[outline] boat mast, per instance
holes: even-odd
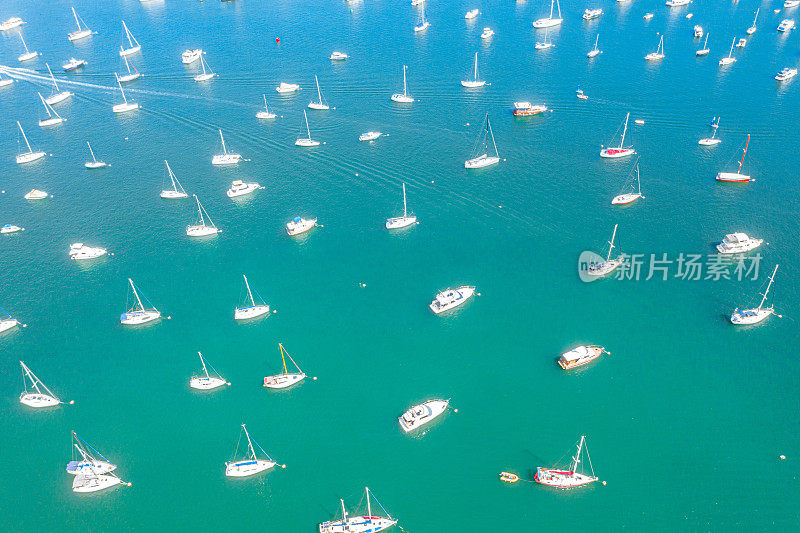
[[[343,499],[340,499],[341,504],[342,508],[343,518],[343,524],[346,524],[347,520],[347,515]]]
[[[367,512],[368,517],[372,517],[371,508],[371,504],[369,494],[370,496],[370,492],[367,486],[365,488],[367,500],[368,514]]]
[[[24,363],[25,362],[20,361],[21,366],[23,371],[23,379],[25,391],[27,394],[27,382],[25,379],[26,376],[31,382],[32,386],[36,391],[37,393],[41,394],[41,390],[39,388],[37,383],[38,379],[32,372]]]
[[[560,10],[560,2],[557,0],[556,1],[556,2],[558,10],[558,18],[560,19],[562,18]],[[552,17],[552,2],[551,4],[551,19]]]
[[[579,462],[580,462],[581,451],[585,438],[586,437],[582,435],[577,448],[577,452],[575,457],[573,458],[574,460],[572,467],[572,469],[573,473],[577,471],[577,467]]]
[[[284,374],[288,374],[288,370],[285,362],[284,351],[285,351],[282,345],[282,343],[279,343],[279,345],[281,352],[282,359],[284,370]]]
[[[73,14],[77,25],[78,27],[78,31],[81,31],[81,26],[76,12],[73,6],[72,8]]]
[[[307,118],[307,114],[305,110],[304,111],[304,115],[307,128],[308,139],[310,140],[311,138],[310,134],[310,130]]]
[[[628,112],[626,116],[626,119],[622,136],[621,142],[619,148],[621,151],[623,148],[623,146],[628,124],[630,113]]]
[[[204,359],[200,351],[198,354],[200,358],[204,373],[205,373],[207,378],[209,378],[210,377],[206,367]]]
[[[759,311],[763,306],[764,302],[765,302],[775,275],[777,271],[779,265],[776,264],[775,268],[771,277],[766,290],[764,294],[758,309]]]
[[[641,189],[640,178],[638,161],[637,159],[636,166],[636,174],[637,188],[637,192],[640,196],[641,194]]]
[[[707,32],[706,37],[703,48],[704,50],[707,49],[707,43],[709,34]]]
[[[595,45],[594,50],[597,50],[599,39],[599,33],[596,37],[596,41]]]
[[[404,87],[404,96],[407,96],[407,90],[406,71],[406,65],[403,65],[403,69]]]
[[[127,70],[129,74],[131,73],[130,68],[129,61],[128,63],[127,56],[123,56],[123,57],[125,61]]]
[[[491,127],[488,117],[488,113],[487,111],[486,120],[487,128],[492,140],[495,151],[495,156],[499,158],[499,156]]]
[[[474,78],[477,83],[478,79],[478,54],[476,51],[475,55],[474,68]]]
[[[93,163],[94,161],[96,163],[97,161],[94,154],[89,142],[87,140],[87,145],[89,149],[93,159]]]
[[[320,106],[322,103],[322,101],[320,88],[318,80],[318,78],[315,74],[315,80],[318,91],[318,99]]]
[[[49,72],[54,85],[55,90],[56,90],[57,93],[59,90],[58,86],[50,67],[49,68],[49,64],[46,63],[47,69],[48,67],[48,72]]]
[[[22,33],[19,34],[23,44],[26,53],[29,53],[29,50],[26,44],[22,35]]]
[[[26,144],[29,153],[33,151],[32,150],[27,138],[23,130],[19,121],[17,121],[18,126],[21,132]]]
[[[164,160],[166,166],[168,170],[168,173],[172,183],[174,192],[177,192],[176,179],[170,168],[168,163],[167,160]]]
[[[406,196],[406,192],[405,183],[402,184],[403,190],[404,212],[403,218],[406,218],[407,216],[407,211]]]
[[[736,40],[736,37],[734,37],[732,43],[729,53],[729,58],[733,57],[732,56],[732,54]]]
[[[760,7],[758,7],[756,12],[752,26],[755,27],[756,25],[757,18],[759,13]]]
[[[249,434],[246,428],[245,424],[242,424],[242,428],[244,429],[248,442],[248,446],[252,455],[253,460],[257,460],[256,454],[253,447]]]
[[[144,311],[145,309],[141,301],[137,291],[133,282],[131,278],[128,278],[131,288],[141,310]]]
[[[553,14],[554,0],[551,0],[551,5],[550,16],[547,18],[551,19],[553,18]]]
[[[614,247],[614,242],[618,224],[615,224],[615,227],[612,234],[612,238],[610,242],[609,241],[610,246],[608,254],[606,261],[607,262],[609,261]]]
[[[192,195],[195,197],[197,203],[199,216],[200,218],[200,224],[198,225],[205,227],[205,221],[203,215],[203,211],[200,204],[199,199],[196,194]]]
[[[38,96],[39,95],[42,102],[45,107],[46,111],[48,115],[48,118],[51,118],[52,116],[48,105],[45,101],[41,94],[37,92]]]
[[[226,147],[221,129],[219,129],[220,136],[223,150],[223,152],[226,156],[227,155],[227,151]]]
[[[750,138],[750,134],[748,134],[747,140],[744,149],[742,158],[739,164],[738,170],[737,173],[740,173],[746,154],[749,143]]]
[[[248,280],[247,281],[246,275],[243,274],[243,276],[247,289],[249,297],[251,301],[251,305],[255,307],[255,304]]]

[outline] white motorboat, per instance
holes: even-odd
[[[593,346],[595,345],[585,346],[582,345],[562,354],[559,358],[558,362],[562,369],[567,370],[579,367],[587,364],[601,356],[604,353],[609,353],[601,346]]]
[[[306,375],[302,371],[294,360],[281,344],[279,343],[283,366],[283,372],[276,375],[267,376],[264,378],[263,385],[265,388],[278,389],[282,389],[290,387],[305,379]],[[288,356],[298,372],[289,373],[285,359]]]
[[[68,254],[70,259],[78,261],[81,260],[89,260],[101,257],[107,254],[107,250],[101,247],[91,247],[81,243],[74,243],[70,245]]]
[[[703,37],[704,33],[703,27],[699,25],[695,25],[693,29],[693,33],[694,37],[698,39]]]
[[[538,19],[533,22],[533,27],[539,29],[552,27],[560,25],[563,21],[560,10],[560,4],[558,0],[551,0],[551,4],[550,15],[547,17]],[[558,17],[554,18],[553,13],[554,4],[558,6]]]
[[[763,239],[753,238],[744,233],[735,233],[731,234],[727,234],[720,244],[715,246],[720,254],[735,254],[747,252],[757,248],[763,243]]]
[[[641,192],[640,183],[639,166],[639,162],[638,158],[632,170],[630,171],[620,194],[612,199],[612,205],[626,205],[632,203],[640,198],[644,198]]]
[[[286,224],[287,232],[289,236],[295,236],[306,232],[310,230],[316,226],[317,219],[305,219],[301,217],[295,217],[294,219]]]
[[[483,168],[499,163],[500,160],[487,112],[484,123],[472,151],[472,157],[465,161],[465,169],[471,169]],[[491,145],[488,143],[491,139]]]
[[[600,157],[605,158],[618,158],[630,156],[636,153],[633,147],[623,147],[628,125],[630,113],[627,112],[619,147],[613,148],[601,148]]]
[[[161,312],[155,308],[146,296],[142,295],[148,303],[149,307],[145,307],[142,302],[139,292],[132,279],[128,278],[129,285],[132,292],[134,302],[131,308],[120,316],[120,320],[121,324],[134,326],[144,324],[155,320],[161,318]]]
[[[77,27],[77,30],[68,34],[68,39],[73,42],[83,39],[92,35],[92,32],[81,18],[77,14],[73,6],[72,10]]]
[[[54,92],[44,101],[49,105],[54,105],[63,101],[72,96],[73,96],[73,93],[66,91],[60,91],[56,81],[48,64],[46,64],[49,73],[54,86]]]
[[[214,368],[204,357],[201,352],[197,352],[202,365],[203,374],[199,375],[195,375],[190,378],[189,386],[194,389],[201,390],[212,390],[229,384]],[[208,367],[210,367],[213,374],[209,373]]]
[[[449,400],[432,399],[418,405],[415,405],[408,409],[403,415],[397,419],[403,431],[407,433],[419,428],[431,422],[446,411],[449,405]]]
[[[19,401],[23,404],[33,408],[43,408],[56,406],[63,403],[27,366],[22,360],[20,362],[23,374],[24,391],[20,394]],[[28,389],[30,381],[31,390]]]
[[[424,6],[420,13],[419,18],[417,23],[414,27],[414,33],[420,33],[425,31],[429,28],[430,24],[428,20],[426,19]]]
[[[594,48],[587,53],[587,57],[591,59],[602,53],[598,48],[599,37],[599,33],[596,38],[596,40]]]
[[[473,79],[467,80],[462,80],[461,85],[466,88],[477,88],[482,87],[486,84],[486,80],[479,80],[478,73],[478,54],[476,51],[474,58],[474,70]]]
[[[745,183],[751,181],[751,176],[742,174],[741,173],[742,168],[749,144],[750,135],[749,133],[743,149],[743,155],[736,172],[719,172],[716,177],[717,181],[737,183]]]
[[[319,533],[376,533],[389,528],[395,525],[398,522],[390,516],[379,502],[375,500],[387,516],[385,517],[373,514],[371,506],[371,496],[374,498],[369,488],[365,488],[366,493],[367,505],[366,515],[356,516],[349,516],[346,510],[343,499],[341,503],[342,518],[337,520],[327,521],[319,524]]]
[[[212,158],[212,165],[220,166],[224,166],[237,164],[243,159],[241,155],[237,153],[229,153],[227,149],[221,129],[219,129],[222,149],[223,153],[214,155]]]
[[[226,193],[229,198],[233,198],[250,194],[259,189],[263,188],[258,182],[245,182],[241,180],[234,180]]]
[[[123,57],[137,53],[141,50],[141,46],[130,31],[123,19],[122,23],[124,31],[123,43],[120,47],[119,55]],[[124,43],[126,39],[128,43],[128,48],[125,48]]]
[[[614,241],[618,225],[615,225],[612,235],[612,238],[609,242],[610,247],[606,259],[598,262],[591,262],[588,267],[585,273],[586,275],[594,277],[602,277],[611,273],[619,267],[624,261],[624,257],[621,255],[614,259],[611,258],[614,247]]]
[[[693,1],[691,0],[667,0],[665,4],[669,7],[679,7],[684,6],[689,4]]]
[[[205,61],[203,56],[201,53],[201,62],[202,72],[194,77],[194,81],[199,82],[209,81],[218,76],[217,74],[212,71]]]
[[[5,21],[0,24],[0,31],[8,31],[19,27],[26,23],[22,18],[18,17],[11,17]]]
[[[346,53],[335,51],[334,51],[329,58],[332,61],[343,61],[348,59],[349,57]]]
[[[737,60],[733,56],[733,52],[736,40],[735,36],[732,43],[730,49],[729,56],[722,58],[719,62],[720,67],[727,66],[732,64]]]
[[[269,107],[266,100],[266,96],[264,93],[264,103],[265,109],[256,113],[256,118],[261,119],[273,119],[277,117],[277,116]]]
[[[232,460],[225,463],[226,467],[225,474],[228,477],[246,477],[254,475],[272,468],[277,464],[249,434],[244,423],[242,425],[242,431],[246,437],[247,441],[247,455],[244,459],[237,460],[239,442],[237,442],[237,447]],[[259,459],[254,448],[254,442],[259,449],[267,459]]]
[[[537,41],[535,44],[535,50],[545,50],[551,48],[553,45],[549,38],[549,29],[546,29],[545,36],[543,41]]]
[[[730,318],[731,323],[738,325],[750,325],[759,323],[771,315],[775,313],[774,306],[763,307],[765,303],[779,265],[776,265],[774,270],[770,278],[766,289],[762,296],[762,300],[757,308],[747,309],[742,309],[736,308]]]
[[[78,59],[71,57],[67,62],[62,65],[63,70],[66,72],[70,72],[81,68],[87,64],[86,60]]]
[[[38,52],[29,50],[23,36],[20,31],[19,35],[23,45],[25,52],[18,56],[18,61],[23,62],[31,60],[38,57]]]
[[[584,12],[582,18],[587,21],[590,20],[595,19],[599,17],[603,14],[603,10],[600,8],[590,9],[586,8]]]
[[[370,131],[364,133],[359,136],[359,141],[364,142],[369,142],[377,140],[383,133],[375,131]]]
[[[164,189],[160,194],[161,198],[170,200],[177,199],[184,199],[189,197],[172,171],[167,161],[164,160],[167,170],[169,179],[170,179],[172,187],[171,189]]]
[[[183,64],[191,64],[200,59],[203,53],[203,49],[187,49],[182,53],[181,58]]]
[[[800,4],[800,0],[785,0],[783,7],[786,9],[788,9],[796,7]]]
[[[712,127],[712,136],[707,138],[703,138],[698,141],[698,144],[704,146],[715,146],[722,142],[721,139],[715,137],[719,126],[719,122],[721,117],[714,117],[711,127]]]
[[[663,43],[663,34],[661,37],[656,51],[650,53],[645,56],[645,59],[649,61],[659,61],[665,58]]]
[[[27,200],[41,200],[45,199],[49,197],[48,193],[44,191],[36,189],[32,189],[32,190],[25,194],[23,198]]]
[[[48,116],[47,118],[39,120],[40,127],[46,127],[63,124],[64,120],[45,100],[40,93],[37,92]]]
[[[783,19],[777,28],[778,32],[787,32],[791,30],[795,27],[795,21],[792,19]]]
[[[9,224],[5,224],[2,226],[0,226],[0,234],[12,234],[24,231],[24,228],[15,225]]]
[[[102,475],[107,474],[116,470],[117,466],[93,447],[72,431],[72,460],[67,464],[66,469],[67,473],[77,476],[86,475]],[[100,458],[95,457],[96,454]]]
[[[187,236],[192,237],[204,237],[217,235],[219,233],[219,229],[214,224],[201,204],[197,195],[193,195],[196,201],[198,209],[198,222],[194,225],[187,226],[186,231]]]
[[[85,168],[90,169],[98,169],[107,167],[107,164],[101,160],[97,160],[88,140],[87,145],[90,151],[92,157],[92,161],[88,161],[84,163]]]
[[[751,35],[755,33],[757,30],[756,22],[760,9],[761,8],[757,8],[752,25],[746,30],[747,35]]]
[[[405,182],[402,186],[403,190],[403,201],[404,209],[402,217],[394,217],[386,219],[385,227],[390,230],[397,229],[401,229],[417,223],[417,217],[414,215],[409,216],[407,212],[406,191]]]
[[[4,309],[0,306],[0,333],[2,333],[12,329],[20,325],[19,321],[11,315]]]
[[[243,275],[244,282],[247,295],[245,299],[244,304],[236,307],[234,313],[234,319],[241,321],[254,319],[269,313],[270,308],[266,303],[256,289],[255,293],[259,298],[259,303],[255,302],[253,294],[254,290],[250,285],[246,275]]]
[[[133,81],[139,78],[141,75],[137,69],[131,64],[126,56],[123,56],[126,67],[128,74],[118,75],[117,76],[120,83],[125,83]]]
[[[301,137],[296,140],[295,143],[296,146],[305,147],[312,147],[319,146],[320,142],[312,139],[310,133],[310,129],[307,117],[306,111],[304,109],[304,116],[307,133],[307,137]]]
[[[328,104],[324,101],[322,96],[319,84],[318,78],[315,74],[315,81],[318,92],[318,100],[310,102],[307,107],[311,109],[320,110],[329,110],[330,108]]]
[[[436,315],[453,309],[465,303],[475,294],[475,286],[462,286],[454,289],[447,289],[438,293],[429,306]]]
[[[291,94],[296,92],[300,90],[300,86],[297,84],[281,82],[276,88],[276,91],[281,94]]]
[[[485,27],[481,35],[481,39],[486,40],[488,40],[492,38],[495,34],[494,30],[493,30],[489,27]]]
[[[413,97],[408,94],[407,87],[406,71],[407,67],[406,65],[403,65],[403,93],[396,93],[391,96],[391,100],[398,103],[413,103],[414,101]]]
[[[466,12],[465,17],[466,20],[472,20],[476,18],[479,14],[479,9],[473,9]]]
[[[796,76],[798,72],[797,68],[784,67],[774,78],[776,81],[783,82],[790,80]]]
[[[25,144],[27,148],[27,152],[23,152],[19,153],[16,157],[16,162],[19,164],[23,164],[32,162],[42,158],[47,154],[42,151],[34,151],[31,146],[24,131],[21,126],[20,122],[17,121],[18,128],[23,138]]]
[[[129,102],[126,97],[118,76],[115,72],[115,77],[123,99],[123,103],[114,105],[112,108],[113,113],[118,114],[124,113],[139,109],[140,105],[136,102]]]
[[[556,488],[569,489],[589,484],[598,481],[598,477],[595,476],[585,443],[585,436],[582,436],[577,446],[577,452],[568,468],[550,468],[538,467],[534,479],[535,482]],[[583,465],[586,464],[581,456],[584,449],[591,474],[584,473]]]
[[[706,34],[704,43],[703,48],[700,49],[696,51],[696,56],[699,57],[705,56],[709,54],[710,50],[707,45],[709,34]]]

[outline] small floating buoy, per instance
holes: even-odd
[[[132,484],[133,483],[129,482],[125,484],[129,487],[133,486],[132,485]]]
[[[311,379],[315,381],[319,378],[315,376]]]
[[[124,140],[126,140],[126,141],[130,139],[127,137],[125,137]]]
[[[23,328],[27,328],[28,327],[27,324],[23,324],[22,326]]]
[[[431,180],[431,184],[435,183],[434,182],[434,180]]]
[[[479,292],[478,291],[477,296],[481,296],[481,293]]]
[[[231,386],[231,383],[229,382],[226,383],[227,386]]]
[[[5,194],[7,192],[4,190],[2,190],[2,194]]]
[[[50,197],[51,198],[55,197],[51,194]]]
[[[323,142],[323,145],[328,144],[325,142]]]
[[[456,407],[454,410],[454,413],[458,413],[458,409]]]
[[[604,481],[602,481],[602,485],[605,486],[607,485],[607,483],[604,479]]]
[[[277,313],[278,311],[277,310],[273,310],[273,314]]]
[[[785,455],[781,455],[778,457],[782,460],[785,460],[786,458],[786,456]]]
[[[114,253],[112,252],[108,255],[114,256]]]
[[[281,116],[281,118],[284,118],[284,116]]]
[[[166,318],[167,320],[171,320],[172,317],[171,316],[167,316]]]
[[[470,123],[466,123],[465,126],[470,126]]]
[[[357,177],[360,175],[357,173],[355,173],[355,176]]]
[[[502,205],[498,205],[498,208],[501,209],[502,209]]]
[[[285,469],[286,467],[286,465],[284,464],[280,466],[282,467],[281,468]]]

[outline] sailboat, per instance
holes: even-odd
[[[596,40],[594,48],[587,53],[587,57],[589,58],[593,58],[603,52],[598,49],[599,35],[599,33],[596,38]]]
[[[601,277],[609,274],[615,270],[622,264],[624,260],[622,255],[615,259],[610,259],[614,248],[614,241],[618,225],[615,225],[612,235],[612,239],[609,243],[610,247],[606,259],[600,262],[592,262],[589,266],[586,272],[587,275],[597,277]]]
[[[32,162],[42,158],[47,154],[41,151],[34,151],[31,146],[24,131],[21,126],[20,122],[18,120],[17,123],[19,129],[27,148],[27,152],[23,152],[19,153],[16,157],[16,163],[21,164]]]
[[[88,452],[87,447],[104,459],[103,455],[84,441],[72,431],[74,446],[81,455],[81,461],[71,461],[67,467],[68,473],[75,475],[72,485],[72,490],[77,493],[84,493],[97,492],[121,484],[129,486],[132,484],[124,482],[111,471],[117,467],[106,460],[98,461]]]
[[[318,80],[318,78],[315,74],[315,81],[318,93],[318,101],[314,102],[314,101],[310,102],[307,107],[311,109],[322,110],[329,110],[330,108],[328,104],[324,102],[322,97]]]
[[[482,168],[499,163],[500,160],[487,112],[483,126],[474,146],[471,158],[465,162],[465,168],[470,169]],[[489,139],[492,143],[493,152],[490,151]]]
[[[50,68],[48,63],[46,65],[49,73],[54,86],[54,92],[47,98],[45,100],[48,105],[54,105],[61,102],[66,99],[72,96],[73,93],[66,91],[60,91],[56,81]]]
[[[164,199],[181,199],[188,198],[188,195],[172,171],[167,161],[164,160],[172,186],[172,189],[163,189],[159,196]]]
[[[25,52],[18,56],[18,61],[21,62],[27,61],[38,57],[38,52],[29,50],[23,36],[21,31],[19,35],[22,42]]]
[[[0,333],[2,333],[16,327],[20,324],[18,320],[11,315],[4,309],[0,306]]]
[[[710,50],[707,46],[707,45],[709,34],[707,33],[705,37],[703,48],[696,51],[696,56],[699,57],[705,56],[709,54]]]
[[[535,44],[535,49],[538,50],[545,50],[551,48],[553,45],[551,41],[549,41],[549,29],[546,29],[544,40],[545,41],[539,42],[538,40]]]
[[[756,24],[757,18],[760,10],[760,6],[756,11],[752,25],[746,30],[747,35],[751,35],[755,33],[757,29]]]
[[[763,307],[772,284],[779,265],[776,264],[775,268],[769,279],[766,291],[763,293],[761,301],[758,307],[753,309],[742,309],[736,308],[730,318],[731,323],[738,325],[749,325],[758,323],[762,321],[772,314],[776,314],[773,306]]]
[[[279,344],[283,365],[283,373],[265,377],[264,379],[263,386],[267,388],[278,389],[287,388],[296,384],[303,380],[307,376],[302,371],[294,360],[284,348],[280,342]],[[286,364],[285,357],[289,357],[289,358],[296,368],[298,372],[289,373]]]
[[[190,379],[190,387],[199,390],[211,390],[224,385],[230,385],[214,368],[204,357],[201,352],[197,352],[201,362],[204,375],[194,376]],[[211,375],[208,370],[209,366],[214,375]]]
[[[661,35],[659,43],[656,51],[650,53],[645,56],[645,59],[649,61],[657,61],[661,60],[665,57],[663,43],[663,35]]]
[[[417,24],[414,28],[414,32],[417,33],[427,30],[430,25],[425,16],[424,6],[420,12],[420,16]]]
[[[238,453],[239,441],[234,454],[234,458],[229,462],[225,463],[226,467],[225,474],[228,477],[246,477],[271,469],[277,464],[255,440],[251,438],[245,424],[241,424],[242,431],[246,437],[248,443],[247,448],[247,457],[241,460],[236,460],[235,458]],[[254,448],[254,443],[267,459],[259,459]],[[241,441],[241,432],[239,439]]]
[[[215,77],[217,77],[217,74],[213,72],[205,61],[203,55],[201,55],[201,61],[202,73],[195,76],[194,79],[197,82],[209,81]]]
[[[87,442],[78,436],[75,431],[72,431],[72,460],[66,465],[66,471],[70,474],[77,476],[87,474],[100,475],[110,473],[118,467]],[[94,453],[101,458],[102,459],[95,458]]]
[[[386,229],[399,229],[404,228],[417,222],[417,217],[413,215],[408,217],[406,198],[406,190],[405,183],[402,184],[404,211],[402,217],[393,217],[387,219],[385,225]]]
[[[48,118],[39,120],[40,127],[44,127],[62,124],[65,119],[60,116],[45,100],[40,93],[37,92],[43,104],[48,115]]]
[[[629,156],[635,154],[635,151],[633,147],[624,148],[624,144],[630,113],[627,112],[621,140],[619,147],[615,148],[601,148],[600,156],[604,158],[619,158]]]
[[[406,65],[403,65],[403,93],[396,93],[391,96],[391,101],[399,103],[413,103],[415,98],[408,94],[407,87],[406,71],[407,67]]]
[[[199,220],[196,225],[191,225],[186,228],[186,234],[191,237],[202,237],[216,235],[219,231],[202,206],[196,194],[192,196],[196,199],[197,204]],[[206,224],[206,219],[208,220],[208,224]]]
[[[537,471],[534,477],[535,482],[553,487],[567,489],[573,488],[589,484],[598,481],[598,477],[595,476],[591,462],[585,442],[586,437],[582,435],[578,444],[576,453],[568,469],[564,470],[555,468],[549,468],[537,467]],[[589,463],[589,468],[591,475],[582,472],[582,457],[582,453],[584,449]]]
[[[613,198],[612,205],[624,205],[629,204],[641,198],[645,198],[641,195],[639,168],[639,159],[637,158],[634,168],[630,171],[625,184],[620,194]]]
[[[72,11],[78,28],[77,30],[68,34],[68,39],[73,42],[91,36],[92,32],[85,23],[77,14],[73,6]]]
[[[714,146],[721,143],[721,139],[716,138],[716,133],[719,125],[719,121],[721,117],[714,117],[711,125],[713,132],[711,138],[703,138],[698,141],[698,144],[704,146]]]
[[[478,54],[476,51],[474,59],[474,78],[470,80],[462,80],[461,85],[466,88],[476,88],[484,86],[487,82],[485,80],[481,81],[478,77]]]
[[[111,110],[116,114],[132,111],[140,108],[139,104],[135,102],[128,102],[121,84],[119,78],[115,72],[115,78],[117,82],[123,98],[123,103],[114,105]]]
[[[107,165],[103,160],[97,160],[95,155],[91,147],[89,142],[87,140],[87,146],[89,149],[92,157],[92,161],[87,161],[84,166],[88,169],[98,169],[106,167]]]
[[[367,514],[364,516],[348,516],[343,499],[341,501],[342,518],[338,520],[328,521],[319,524],[319,533],[376,533],[394,526],[398,521],[392,518],[378,500],[374,498],[369,488],[365,487],[367,503]],[[386,515],[385,517],[372,514],[371,497],[376,501]]]
[[[729,56],[722,58],[719,62],[719,66],[728,66],[736,61],[736,57],[733,57],[733,52],[736,41],[735,36],[730,49]]]
[[[563,21],[560,10],[560,3],[556,0],[551,0],[550,16],[539,19],[533,22],[533,27],[539,29],[552,27],[560,25]],[[556,18],[553,17],[553,10],[554,4],[558,6],[558,17]]]
[[[161,312],[155,308],[146,296],[142,295],[148,303],[149,307],[145,308],[143,304],[137,288],[131,278],[127,278],[135,301],[132,307],[126,312],[121,314],[120,319],[121,324],[126,325],[139,325],[153,321],[161,317]]]
[[[744,146],[742,158],[738,165],[737,172],[719,172],[716,177],[717,181],[741,183],[749,182],[751,178],[749,175],[743,175],[741,172],[749,144],[750,134],[748,134],[746,142]]]
[[[124,29],[125,35],[123,43],[120,47],[119,55],[123,57],[137,53],[141,50],[141,46],[132,34],[123,19],[122,24]],[[127,39],[128,43],[128,48],[124,48],[124,40]]]
[[[25,405],[35,408],[40,408],[56,406],[63,403],[27,366],[22,360],[20,362],[23,374],[24,391],[20,396],[20,402]],[[28,391],[28,384],[29,380],[32,390]]]
[[[231,165],[236,164],[242,160],[242,156],[237,153],[229,153],[227,149],[221,129],[219,131],[223,153],[214,155],[212,159],[212,164],[218,166]]]
[[[304,115],[308,138],[304,137],[298,138],[295,142],[296,146],[306,147],[310,147],[319,146],[321,142],[312,139],[310,134],[310,130],[306,112],[304,109]]]
[[[277,117],[277,116],[269,107],[266,100],[266,96],[264,93],[264,102],[265,110],[259,111],[256,114],[256,118],[261,119],[273,119]]]
[[[128,74],[123,75],[121,76],[117,75],[119,82],[124,83],[132,81],[138,79],[141,75],[137,69],[129,62],[127,57],[123,56]],[[133,71],[130,69],[133,68]]]
[[[234,317],[235,320],[247,320],[259,317],[265,314],[269,313],[270,309],[256,289],[255,293],[259,298],[260,303],[256,304],[253,294],[254,289],[250,285],[246,275],[243,274],[244,283],[247,293],[247,298],[243,306],[235,308]]]

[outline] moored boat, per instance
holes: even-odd
[[[749,133],[744,147],[741,161],[740,161],[736,172],[719,172],[716,176],[716,181],[735,183],[745,183],[751,181],[751,176],[743,174],[741,172],[749,144],[750,135]]]
[[[284,348],[280,342],[279,346],[282,359],[283,369],[282,373],[265,377],[263,381],[263,387],[273,389],[283,389],[295,385],[305,379],[306,375],[299,367],[292,357]],[[288,368],[285,359],[288,356],[298,372],[288,372]]]
[[[736,308],[730,318],[731,323],[735,325],[751,325],[759,323],[771,315],[776,313],[773,305],[765,307],[764,305],[768,296],[769,292],[779,265],[776,265],[774,270],[770,278],[766,289],[762,296],[761,302],[757,308],[745,309]]]
[[[107,250],[100,247],[91,247],[81,243],[72,243],[69,248],[69,258],[75,261],[96,259],[107,254]]]
[[[449,400],[432,399],[421,404],[415,405],[410,408],[402,415],[397,419],[403,431],[407,433],[419,428],[431,422],[446,411],[449,405]]]
[[[547,111],[547,107],[545,105],[541,104],[534,105],[530,102],[525,101],[523,102],[514,102],[513,116],[518,117],[527,117],[536,115]]]
[[[247,457],[237,460],[239,442],[237,442],[237,447],[232,460],[225,463],[226,469],[224,474],[228,477],[246,477],[254,475],[272,468],[277,464],[266,452],[250,435],[246,428],[246,424],[242,424],[242,431],[246,437],[247,443]],[[266,459],[259,459],[254,447],[258,447]]]
[[[763,239],[753,238],[744,233],[737,233],[727,234],[720,244],[716,245],[716,248],[720,254],[734,254],[747,252],[757,248],[763,243]]]
[[[128,278],[129,285],[133,295],[134,301],[133,306],[124,313],[120,314],[120,320],[121,324],[134,326],[141,325],[161,318],[161,312],[155,308],[146,296],[142,295],[148,303],[149,307],[145,307],[142,302],[139,292],[132,279]]]
[[[536,473],[533,480],[538,483],[557,488],[568,489],[586,485],[598,481],[594,473],[590,458],[585,443],[585,436],[582,436],[577,446],[577,451],[571,463],[567,469],[537,467]],[[583,459],[582,457],[584,450],[589,464],[590,475],[583,472]]]
[[[295,217],[294,219],[286,224],[287,232],[291,236],[295,236],[306,232],[314,228],[317,224],[317,219],[305,219],[301,217]]]
[[[454,289],[447,289],[438,293],[429,306],[432,311],[437,315],[444,312],[451,310],[466,303],[475,293],[475,286],[462,286]]]
[[[387,516],[384,517],[372,514],[371,501],[371,495],[374,500],[374,497],[369,488],[365,488],[367,503],[367,511],[366,515],[358,516],[349,516],[346,510],[343,499],[341,503],[342,518],[337,520],[327,521],[319,524],[319,533],[377,533],[393,526],[397,523],[397,520],[392,518],[376,498],[375,500]]]

